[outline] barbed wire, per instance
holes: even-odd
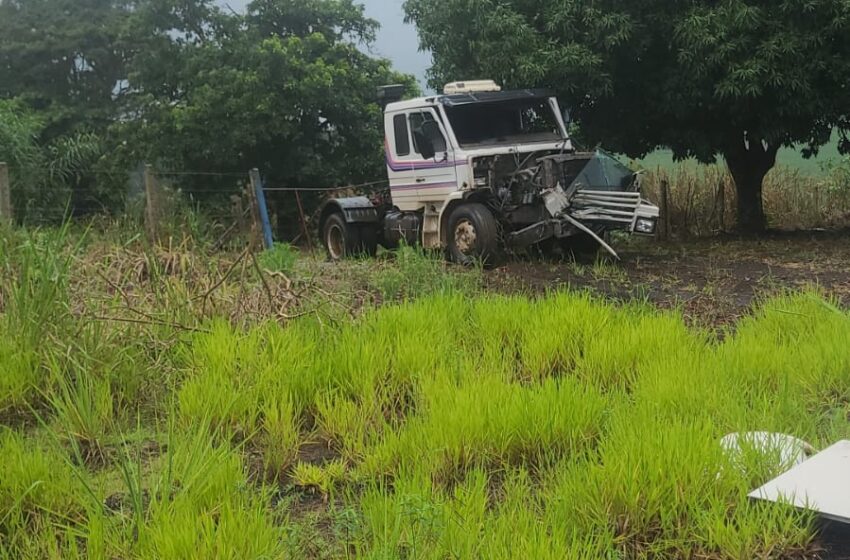
[[[208,176],[231,177],[237,177],[248,178],[248,172],[227,172],[205,171],[188,171],[184,170],[178,171],[168,171],[156,170],[151,173],[156,176]],[[96,175],[122,176],[133,175],[142,176],[144,173],[144,169],[130,169],[118,171],[105,169],[83,168],[73,169],[72,174],[81,175],[87,174]]]
[[[97,175],[120,176],[126,176],[132,174],[140,174],[143,172],[134,170],[117,171],[97,169],[75,169],[69,174],[74,175],[81,175],[88,174]]]
[[[248,178],[248,172],[221,172],[199,171],[154,171],[153,174],[157,176],[209,176],[232,177],[239,177]]]
[[[134,199],[138,200],[145,198],[145,190],[137,185],[123,190],[105,189],[96,185],[83,185],[62,188],[55,203],[42,204],[22,204],[27,223],[34,225],[53,223],[58,215],[72,214],[79,217],[115,212],[117,208],[113,203],[121,204],[120,199],[130,202]],[[262,190],[266,193],[306,192],[329,193],[367,189],[375,191],[388,186],[390,181],[384,179],[356,184],[331,187],[308,187],[264,186]],[[228,196],[244,194],[247,183],[241,186],[228,188],[187,188],[177,185],[172,188],[173,192],[193,198],[197,195],[223,195]],[[159,177],[178,176],[223,177],[242,177],[248,180],[248,173],[197,171],[187,171],[157,171],[152,174]],[[134,176],[140,179],[144,174],[141,170],[115,171],[95,169],[76,170],[78,174],[89,173],[96,175],[122,177]],[[205,212],[206,217],[215,221],[224,221],[232,219],[232,214],[209,214]],[[198,203],[203,204],[203,200],[199,198]],[[103,200],[112,202],[99,202]]]
[[[354,185],[350,185],[335,187],[264,187],[263,190],[267,192],[331,192],[370,187],[378,185],[387,185],[389,184],[388,180],[383,180],[379,181],[376,181]]]
[[[237,194],[242,192],[241,189],[195,189],[177,188],[176,191],[187,194]]]
[[[383,178],[383,180],[373,181],[351,185],[346,185],[334,187],[297,187],[267,186],[262,189],[268,192],[330,192],[379,186],[388,185],[389,181]],[[248,178],[248,172],[223,172],[201,171],[156,171],[152,174],[157,177],[180,176],[235,177]],[[116,171],[93,169],[77,169],[74,173],[81,174],[104,175],[118,177],[134,176],[141,177],[145,174],[143,170]],[[204,193],[214,193],[225,192],[227,189],[195,189],[179,187],[176,189],[183,192]],[[72,187],[68,189],[77,192],[96,189],[89,187]],[[233,189],[235,193],[239,189]]]

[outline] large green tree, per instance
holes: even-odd
[[[368,56],[363,47],[373,41],[377,23],[364,15],[363,7],[350,0],[254,0],[242,14],[221,7],[225,4],[211,0],[0,0],[0,98],[38,122],[35,144],[42,150],[58,150],[83,133],[94,133],[103,140],[104,157],[87,163],[98,172],[87,177],[68,177],[76,202],[90,204],[79,193],[101,201],[109,190],[123,190],[127,171],[146,161],[177,171],[241,173],[258,166],[275,186],[325,186],[380,177],[383,172],[381,114],[375,96],[377,85],[394,82],[414,83],[412,78],[395,73],[387,61]],[[234,179],[206,175],[192,183],[192,177],[180,176],[182,185],[202,188],[202,196]],[[27,200],[38,189],[30,185]]]
[[[131,31],[146,39],[145,47],[131,60],[126,112],[134,117],[121,125],[121,138],[128,140],[127,157],[152,161],[177,169],[243,172],[253,167],[259,167],[274,187],[322,187],[377,178],[383,174],[381,112],[376,100],[377,85],[401,82],[414,85],[412,78],[393,72],[388,61],[370,57],[358,47],[371,41],[377,24],[364,16],[363,8],[347,0],[258,0],[248,5],[245,15],[225,12],[212,2],[196,2],[192,11],[184,10],[185,3],[168,0],[153,0],[137,13]],[[280,199],[279,214],[291,214],[294,207],[292,196]]]
[[[0,98],[16,98],[23,101],[41,117],[45,125],[42,133],[48,141],[73,132],[103,130],[115,116],[114,100],[126,75],[126,61],[132,49],[120,39],[131,9],[128,0],[0,0]]]
[[[723,156],[736,183],[739,228],[758,232],[766,226],[761,193],[764,176],[774,165],[779,147],[801,145],[810,154],[829,141],[832,130],[838,129],[842,151],[850,151],[850,0],[406,0],[407,16],[418,25],[422,46],[433,51],[434,63],[429,79],[434,88],[449,80],[477,77],[495,78],[508,87],[546,86],[554,88],[571,109],[587,139],[637,158],[659,147],[669,147],[677,158],[694,157],[708,164]]]
[[[37,135],[32,141],[41,164],[27,165],[11,157],[13,177],[13,203],[20,218],[29,221],[49,221],[59,219],[68,211],[75,214],[90,212],[110,207],[119,208],[126,174],[98,175],[92,169],[100,165],[101,140],[118,115],[117,101],[126,77],[126,64],[134,49],[121,38],[133,9],[131,0],[0,0],[0,101],[7,100],[18,114],[25,114],[34,122]]]

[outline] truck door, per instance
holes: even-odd
[[[387,171],[393,202],[401,211],[413,211],[419,208],[414,162],[420,158],[413,150],[407,112],[398,112],[385,115],[385,129],[387,133],[385,150],[386,154]]]
[[[416,191],[420,202],[442,202],[448,194],[457,190],[457,182],[454,158],[454,153],[447,141],[446,131],[435,110],[430,108],[409,111],[408,118],[413,150],[419,158],[413,162]],[[428,137],[434,148],[435,155],[431,158],[426,160],[422,156],[420,148],[417,144],[414,132],[420,130],[429,130]],[[427,121],[434,121],[438,126],[421,127]]]

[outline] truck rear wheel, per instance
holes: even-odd
[[[485,205],[478,203],[467,203],[459,206],[452,211],[449,217],[447,225],[447,248],[451,261],[468,266],[479,260],[487,267],[496,266],[500,259],[499,234],[498,224],[492,213]]]
[[[330,259],[336,261],[357,253],[360,242],[359,232],[357,227],[346,222],[342,214],[337,212],[332,214],[326,218],[322,228],[322,239]]]
[[[322,239],[328,254],[331,260],[336,260],[360,254],[374,256],[377,251],[377,232],[372,224],[360,225],[347,223],[341,213],[337,212],[327,217],[322,228]]]

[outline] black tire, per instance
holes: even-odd
[[[467,203],[459,206],[452,211],[447,222],[447,250],[449,258],[454,262],[467,266],[481,261],[485,267],[491,268],[498,265],[501,259],[499,232],[499,225],[492,213],[485,205],[478,203]]]
[[[347,223],[342,214],[337,212],[332,214],[326,218],[322,228],[322,240],[330,259],[334,261],[357,254],[360,243],[360,237],[358,228]]]

